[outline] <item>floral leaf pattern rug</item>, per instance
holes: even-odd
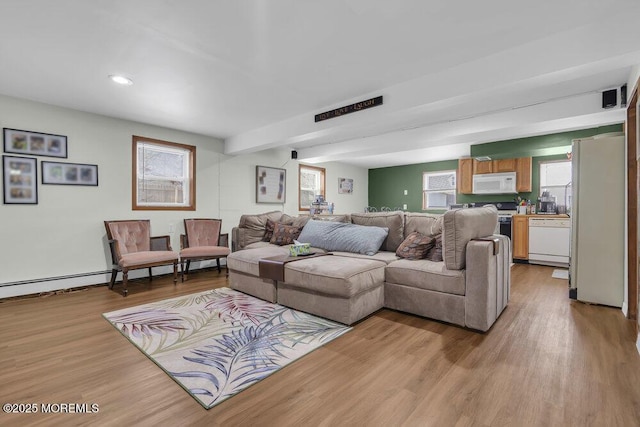
[[[306,354],[347,332],[350,328],[338,323],[261,300],[228,288],[221,288],[102,314],[108,321],[206,408],[210,408],[239,392]]]

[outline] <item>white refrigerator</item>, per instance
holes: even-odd
[[[570,275],[570,295],[581,301],[617,307],[621,307],[624,299],[625,275],[625,149],[623,133],[612,133],[572,141],[572,189]]]

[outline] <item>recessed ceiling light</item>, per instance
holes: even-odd
[[[130,85],[134,84],[132,80],[126,77],[119,75],[109,75],[109,78],[114,82],[121,85]]]

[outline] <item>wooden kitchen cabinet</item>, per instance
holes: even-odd
[[[529,234],[528,217],[524,215],[514,215],[512,218],[512,234],[513,254],[513,258],[516,259],[527,260],[528,258]]]
[[[517,192],[532,192],[532,157],[525,157],[520,158],[503,159],[484,161],[479,161],[472,158],[463,158],[459,160],[457,179],[457,192],[461,194],[473,194],[473,175],[478,174],[512,172],[516,172],[516,188]]]
[[[532,192],[532,159],[533,158],[529,157],[516,158],[516,192]]]
[[[474,159],[470,158],[459,159],[458,173],[457,180],[457,189],[458,193],[465,194],[472,194],[473,188],[473,165]]]
[[[511,172],[516,172],[516,159],[512,158],[510,159],[503,159],[493,160],[492,168],[494,173]]]
[[[482,174],[493,173],[493,161],[489,160],[485,161],[480,161],[473,159],[473,174]]]

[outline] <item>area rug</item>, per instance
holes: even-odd
[[[324,344],[352,329],[341,324],[264,301],[227,288],[221,288],[102,314],[109,322],[198,401],[204,407],[208,409],[243,390]]]
[[[560,269],[554,269],[552,274],[552,278],[564,279],[568,279],[569,277],[569,272],[568,270]]]

